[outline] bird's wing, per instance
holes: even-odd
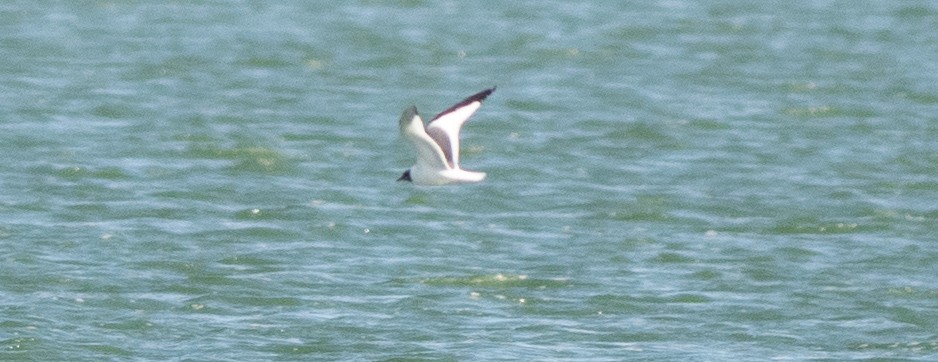
[[[416,150],[418,163],[430,168],[444,170],[450,168],[446,159],[439,145],[429,136],[425,130],[423,122],[417,111],[416,106],[411,106],[404,111],[399,122],[400,134],[410,140]]]
[[[439,146],[442,151],[446,161],[452,168],[458,168],[459,148],[460,141],[459,136],[461,127],[481,106],[481,102],[495,90],[495,87],[474,94],[445,110],[432,119],[426,128],[426,132]]]

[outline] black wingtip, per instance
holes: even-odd
[[[410,170],[408,169],[403,173],[401,177],[396,180],[399,181],[403,181],[412,182],[412,180],[410,174]]]
[[[451,108],[457,108],[476,101],[482,102],[485,99],[492,93],[495,91],[496,87],[493,86],[492,88],[486,89],[470,96],[464,99]]]
[[[484,90],[474,94],[464,99],[456,104],[445,110],[436,115],[433,119],[434,120],[445,114],[467,105],[473,102],[479,101],[480,103],[484,100],[492,93],[496,90],[496,86],[492,87]]]
[[[470,96],[465,99],[460,103],[468,103],[474,101],[482,101],[495,91],[497,87],[493,85],[493,87],[484,90]]]

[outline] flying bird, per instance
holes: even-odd
[[[459,135],[462,125],[481,107],[482,101],[494,91],[495,86],[472,95],[468,97],[437,115],[425,126],[414,105],[404,110],[399,122],[401,135],[411,141],[417,154],[417,162],[396,181],[409,181],[419,185],[442,185],[456,183],[481,182],[487,175],[483,172],[474,172],[461,169],[459,165]]]

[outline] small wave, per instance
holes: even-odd
[[[522,274],[499,274],[492,274],[458,277],[444,277],[424,279],[421,282],[428,285],[451,286],[477,286],[500,287],[518,287],[541,288],[553,288],[565,286],[569,284],[569,279],[534,279]]]

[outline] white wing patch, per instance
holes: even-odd
[[[443,153],[448,164],[453,168],[459,168],[459,157],[460,131],[462,126],[481,106],[481,101],[474,101],[463,106],[438,116],[427,126],[426,132],[439,146]]]
[[[417,154],[417,163],[432,169],[449,169],[450,167],[439,145],[429,136],[425,130],[423,122],[418,113],[415,106],[411,106],[404,111],[399,122],[400,132],[403,136],[410,140],[414,147]]]

